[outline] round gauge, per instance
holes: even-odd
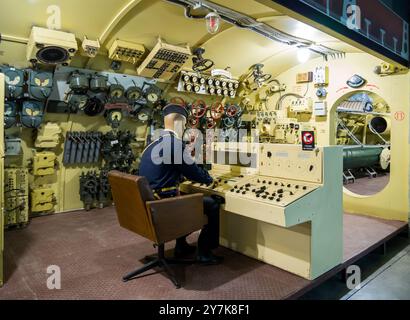
[[[199,80],[200,84],[202,84],[202,85],[206,83],[206,79],[204,78],[200,78],[200,82]]]
[[[109,91],[109,97],[112,98],[120,98],[124,96],[124,91],[125,91],[123,86],[118,84],[114,84],[116,85],[111,85]]]
[[[122,120],[123,116],[122,112],[117,110],[113,111],[112,110],[109,114],[109,118],[110,122],[120,122]]]
[[[196,76],[192,76],[192,82],[194,83],[198,83],[198,77]]]
[[[187,83],[185,86],[185,90],[187,91],[191,91],[193,86],[191,84]]]
[[[6,84],[13,86],[16,86],[21,84],[23,79],[22,78],[19,72],[18,72],[14,70],[10,70],[6,72],[5,76],[5,80]]]
[[[228,83],[228,88],[232,89],[234,86],[235,85],[231,82]]]
[[[228,96],[229,92],[226,88],[224,91],[223,89],[223,94],[224,96]]]
[[[216,94],[218,95],[222,95],[222,90],[223,89],[219,88],[216,90]]]
[[[239,88],[239,83],[235,83],[234,86],[235,89]]]
[[[222,85],[223,88],[226,88],[227,86],[227,82],[226,81],[222,81],[221,85]]]
[[[210,94],[215,94],[215,88],[214,87],[210,87],[208,90]]]
[[[145,95],[148,102],[153,104],[159,101],[161,89],[160,89],[154,85],[151,85],[147,90],[146,88]]]
[[[207,84],[208,82],[208,85],[212,86],[214,82],[213,79],[208,79]]]
[[[143,94],[141,89],[138,87],[134,86],[127,89],[126,94],[126,98],[130,101],[134,102],[138,100],[142,97]]]
[[[189,82],[190,80],[190,76],[188,75],[184,75],[183,78],[184,83],[185,82]]]
[[[229,93],[230,97],[234,98],[235,96],[235,91],[231,90]]]
[[[215,84],[216,86],[220,86],[220,82],[221,83],[219,80],[215,80]]]
[[[200,86],[196,85],[195,87],[194,85],[194,90],[197,94],[200,90]]]
[[[148,101],[152,103],[154,103],[158,101],[159,97],[157,94],[152,92],[153,93],[148,94],[147,97]]]
[[[141,110],[138,114],[138,116],[137,116],[139,120],[143,122],[147,122],[150,118],[150,111],[148,109],[145,109]]]
[[[41,87],[47,87],[52,85],[52,77],[50,73],[46,72],[37,72],[39,73],[34,73],[32,81],[36,86]]]

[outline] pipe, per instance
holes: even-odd
[[[374,130],[377,134],[385,136],[390,135],[391,131],[391,119],[384,117],[378,116],[374,116],[371,120],[369,124],[369,127],[372,132]]]
[[[3,41],[12,42],[14,43],[27,44],[29,40],[28,39],[28,38],[19,37],[10,35],[0,34],[0,44]]]

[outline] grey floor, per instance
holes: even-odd
[[[329,300],[333,299],[350,300],[410,300],[410,238],[399,236],[387,242],[385,252],[382,247],[358,261],[357,266],[359,266],[361,271],[361,289],[348,290],[346,283],[340,276],[335,277],[309,292],[300,299],[305,300]]]

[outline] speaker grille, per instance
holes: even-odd
[[[37,58],[40,62],[48,64],[55,64],[62,63],[66,62],[69,58],[69,54],[67,50],[63,48],[55,46],[50,46],[40,49],[37,53]]]

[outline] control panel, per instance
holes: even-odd
[[[300,198],[306,195],[319,187],[320,186],[304,182],[287,180],[261,176],[256,176],[249,179],[243,179],[230,190],[230,194],[241,198],[268,203],[277,206],[285,207]]]
[[[236,174],[227,172],[225,173],[211,173],[214,179],[218,183],[215,187],[209,186],[205,184],[196,183],[188,181],[181,185],[181,191],[185,193],[189,193],[196,192],[203,193],[207,195],[212,195],[212,194],[224,197],[226,193],[233,189],[236,186],[246,177],[241,174]]]

